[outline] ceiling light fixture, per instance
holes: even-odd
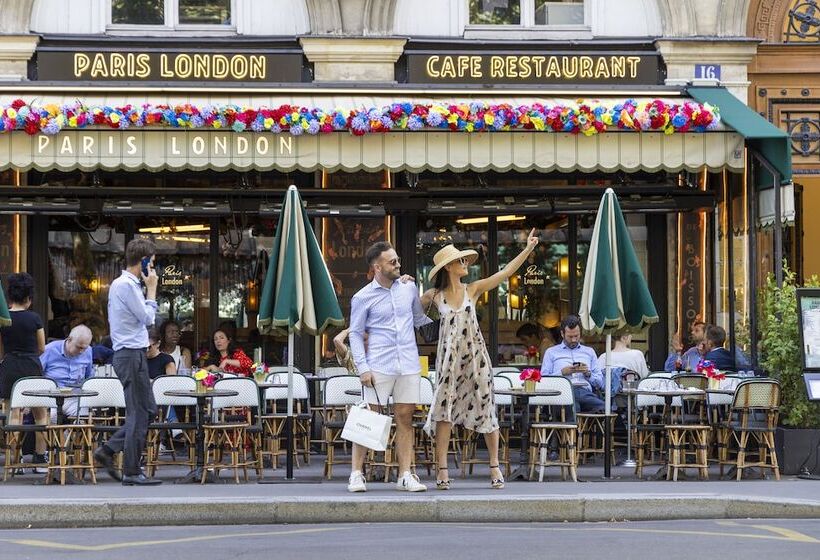
[[[480,224],[488,223],[488,217],[478,217],[476,218],[464,218],[456,220],[459,224],[465,225]],[[502,215],[496,217],[496,222],[507,222],[525,220],[526,218],[525,216],[513,215]]]

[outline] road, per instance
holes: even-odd
[[[777,557],[782,558],[820,558],[820,524],[815,520],[694,520],[689,521],[558,524],[339,524],[317,525],[148,527],[137,528],[12,530],[0,531],[0,558],[20,560],[106,559],[141,560],[148,558],[194,558],[204,560],[291,558],[301,560],[320,558],[367,560],[382,560],[396,558],[444,558],[448,560],[502,558],[508,550],[518,559],[571,558],[618,559],[720,559]]]

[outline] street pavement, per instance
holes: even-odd
[[[3,530],[0,534],[1,557],[22,560],[106,559],[141,560],[151,557],[196,558],[203,560],[235,558],[249,559],[294,558],[305,560],[320,558],[367,560],[433,558],[456,560],[513,556],[520,559],[575,558],[654,560],[733,558],[820,558],[820,524],[813,520],[683,520],[678,521],[620,522],[557,524],[410,523],[289,525],[230,525],[187,527],[141,527],[139,531],[129,528]]]
[[[677,482],[637,480],[628,469],[614,468],[612,480],[603,480],[601,464],[581,466],[581,482],[561,481],[557,471],[549,472],[547,482],[508,481],[505,490],[491,490],[485,467],[462,479],[452,468],[453,486],[449,492],[435,491],[431,474],[419,473],[431,489],[425,493],[409,494],[395,491],[395,483],[369,482],[366,494],[349,494],[346,490],[348,467],[336,467],[332,481],[312,482],[320,478],[322,468],[321,457],[314,457],[311,465],[295,470],[295,483],[257,484],[252,473],[249,483],[234,484],[230,471],[222,471],[223,484],[173,484],[187,472],[183,467],[163,467],[158,474],[165,484],[154,487],[124,487],[108,478],[104,471],[98,471],[98,484],[63,486],[42,484],[42,475],[25,474],[0,485],[0,528],[195,525],[298,523],[402,522],[441,521],[465,523],[480,522],[522,522],[699,519],[777,518],[781,519],[820,518],[820,482],[785,477],[781,480],[719,480],[715,470],[710,481],[685,480]],[[266,479],[283,480],[284,468],[265,470]]]

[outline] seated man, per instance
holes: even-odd
[[[705,345],[705,354],[704,359],[712,362],[717,369],[722,370],[730,370],[735,371],[737,366],[735,360],[730,351],[723,347],[726,339],[726,332],[722,327],[714,325],[709,325],[706,330]]]
[[[580,318],[574,315],[569,315],[562,320],[561,325],[562,342],[547,349],[544,353],[541,370],[542,375],[565,376],[572,380],[576,406],[580,412],[598,413],[604,411],[604,401],[597,396],[592,390],[604,388],[604,377],[598,365],[597,357],[592,348],[580,344],[581,334]]]
[[[58,387],[79,386],[86,379],[93,376],[94,372],[91,346],[92,334],[90,329],[84,325],[77,325],[70,332],[66,339],[54,341],[46,345],[43,353],[40,358],[45,377],[52,379],[57,383]],[[68,417],[75,417],[78,412],[78,399],[70,398],[64,400],[63,411]],[[56,409],[52,409],[52,421],[56,421]]]
[[[701,360],[702,356],[698,350],[700,342],[704,339],[706,326],[705,322],[697,321],[692,324],[690,336],[693,346],[684,352],[680,333],[677,332],[673,334],[671,343],[672,349],[664,364],[664,370],[668,372],[677,371],[695,371],[698,362]]]

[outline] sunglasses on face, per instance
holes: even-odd
[[[393,266],[399,266],[401,262],[401,259],[397,257],[386,262],[390,265]]]

